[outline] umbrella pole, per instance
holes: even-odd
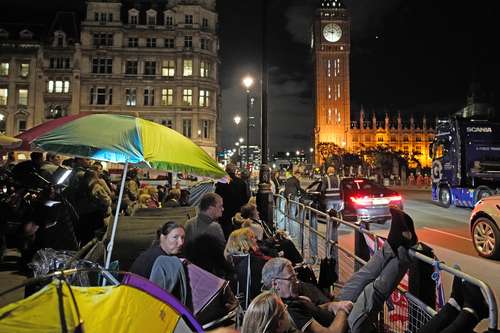
[[[125,184],[126,180],[126,176],[128,168],[128,160],[125,164],[122,177],[121,183],[118,200],[113,223],[111,238],[109,243],[108,244],[107,248],[107,252],[105,268],[106,270],[109,269],[110,261],[111,261],[112,253],[114,242],[116,231],[117,224],[119,216],[120,209],[122,201]]]

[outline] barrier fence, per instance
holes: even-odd
[[[336,263],[336,271],[339,277],[336,284],[340,287],[347,282],[354,272],[362,266],[373,252],[380,249],[384,239],[369,231],[368,226],[347,222],[311,207],[298,201],[288,199],[281,195],[274,195],[274,220],[279,229],[286,230],[303,256],[305,262],[311,265],[316,274],[319,274],[320,258],[334,258]],[[495,332],[497,328],[497,305],[493,291],[486,283],[454,268],[448,266],[438,260],[410,249],[409,254],[415,261],[407,275],[403,279],[398,288],[391,296],[380,316],[378,326],[380,332],[415,332],[437,313],[436,309],[445,304],[444,293],[441,281],[441,273],[451,274],[478,286],[486,297],[489,306],[488,329]],[[339,242],[339,234],[346,237],[341,237]]]

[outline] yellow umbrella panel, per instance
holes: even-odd
[[[128,285],[123,285],[104,287],[71,287],[71,292],[66,282],[54,281],[37,293],[28,298],[6,306],[0,310],[0,332],[18,333],[31,332],[45,333],[66,332],[171,332],[177,333],[192,332],[185,320],[174,307],[140,290]]]

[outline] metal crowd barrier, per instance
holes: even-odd
[[[339,241],[339,234],[354,234],[354,238],[361,237],[366,234],[373,238],[374,244],[378,244],[380,237],[359,225],[338,219],[295,200],[288,199],[281,195],[274,195],[274,221],[278,228],[287,231],[303,256],[305,262],[312,264],[313,269],[318,275],[320,258],[335,258],[339,279],[337,283],[340,287],[347,281],[357,269],[366,263],[363,259],[356,255],[354,249]],[[416,296],[404,289],[400,286],[385,305],[378,324],[379,332],[395,332],[400,333],[415,332],[426,323],[437,313],[434,308],[426,304]],[[484,282],[434,259],[410,249],[410,255],[418,261],[437,267],[441,271],[463,279],[479,287],[486,296],[489,308],[488,328],[492,331],[497,330],[497,306],[495,297],[491,288]],[[319,225],[317,220],[322,220],[324,225]]]

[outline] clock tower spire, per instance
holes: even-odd
[[[343,148],[349,149],[350,145],[349,131],[350,125],[350,88],[349,65],[350,43],[350,16],[342,0],[321,0],[320,6],[316,10],[312,34],[312,46],[315,87],[315,120],[314,139],[315,153],[319,143],[333,143]],[[315,163],[321,163],[318,152],[316,154]]]

